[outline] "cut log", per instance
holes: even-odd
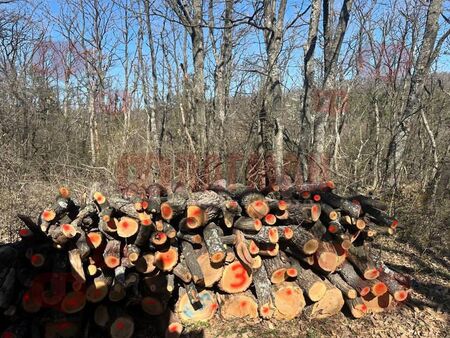
[[[310,192],[317,191],[330,191],[334,189],[335,189],[335,185],[333,181],[325,181],[327,182],[313,183],[304,183],[300,185],[296,186],[297,191],[300,192],[306,191]]]
[[[271,293],[271,284],[264,264],[262,264],[260,268],[254,271],[253,280],[255,288],[257,298],[259,314],[261,317],[267,319],[272,317],[274,310]]]
[[[204,284],[204,277],[200,266],[198,263],[197,259],[198,257],[192,246],[189,242],[183,241],[181,245],[182,247],[182,251],[186,265],[188,268],[192,276],[192,279],[195,284],[202,285]]]
[[[210,261],[213,263],[220,263],[224,261],[226,254],[226,245],[224,245],[220,237],[223,236],[223,232],[221,228],[212,222],[205,227],[203,231],[203,235],[209,255]]]
[[[278,226],[277,228],[279,237],[281,241],[286,241],[290,240],[294,236],[294,232],[292,226]]]
[[[274,302],[275,307],[275,311],[274,315],[276,319],[287,320],[293,319],[299,315],[305,306],[305,300],[302,291],[297,284],[290,282],[282,282],[284,283],[273,285],[272,287],[272,291]]]
[[[335,273],[327,275],[327,279],[335,286],[342,291],[343,295],[348,299],[355,299],[358,295],[357,291],[352,287],[344,280],[342,278],[339,274]]]
[[[326,203],[321,202],[321,216],[326,217],[324,218],[328,221],[334,221],[338,219],[339,215],[338,211],[336,211],[333,207]]]
[[[163,232],[159,231],[156,231],[151,234],[150,239],[151,243],[152,243],[156,246],[161,246],[165,244],[168,240],[168,239],[167,235]]]
[[[205,218],[205,213],[203,209],[195,205],[191,205],[187,207],[187,211],[186,226],[190,229],[195,229],[205,224],[206,219]]]
[[[320,319],[329,317],[335,315],[340,312],[344,304],[344,299],[341,291],[330,283],[329,281],[325,280],[326,285],[327,289],[324,296],[320,300],[313,304],[305,308],[304,312],[305,312],[307,318],[312,319]]]
[[[362,280],[353,267],[350,263],[346,262],[344,262],[341,266],[338,272],[343,279],[362,296],[363,296],[367,295],[370,291],[370,286],[366,281]]]
[[[241,216],[236,220],[234,224],[234,228],[244,231],[249,232],[257,232],[261,230],[262,226],[262,222],[258,219],[254,219],[249,217]]]
[[[363,207],[363,210],[365,206],[372,207],[384,211],[388,209],[388,205],[383,202],[379,200],[369,197],[361,195],[358,195],[351,197],[350,200],[355,200],[360,203]]]
[[[135,219],[128,217],[122,217],[118,223],[117,226],[117,235],[123,238],[128,238],[136,234],[138,230],[138,223]]]
[[[127,244],[124,248],[124,256],[128,258],[130,262],[135,263],[138,259],[140,255],[141,250],[140,249],[137,245],[133,244]]]
[[[201,304],[199,308],[195,309],[192,305],[186,292],[180,292],[180,296],[175,308],[178,316],[182,322],[192,322],[207,321],[213,318],[218,308],[218,305],[215,294],[212,292],[207,290],[203,290],[198,294]]]
[[[276,284],[284,282],[286,277],[286,271],[290,266],[285,261],[284,263],[278,254],[277,256],[264,259],[263,263],[265,267],[270,280],[272,283]]]
[[[192,244],[198,244],[202,243],[203,239],[202,239],[201,235],[197,234],[189,234],[181,232],[178,232],[177,234],[177,238],[191,243]]]
[[[146,253],[140,256],[136,262],[135,266],[137,271],[144,274],[153,272],[154,271],[156,267],[155,262],[155,257],[153,253]]]
[[[184,261],[184,258],[181,258],[178,263],[173,269],[173,274],[175,275],[181,280],[185,283],[189,283],[192,279],[192,275],[186,265]]]
[[[345,301],[348,308],[353,317],[357,319],[363,317],[367,314],[368,310],[367,305],[366,305],[361,297],[356,297],[358,298],[350,299],[346,299]]]
[[[400,302],[405,301],[408,296],[408,290],[405,289],[404,286],[400,285],[392,276],[383,271],[379,275],[378,279],[384,283],[386,285],[389,292],[394,298],[397,302]]]
[[[386,284],[380,281],[375,279],[376,280],[369,280],[368,283],[371,287],[371,291],[373,295],[377,296],[381,296],[387,292],[388,290]]]
[[[141,307],[143,311],[152,316],[157,316],[162,314],[166,311],[167,307],[167,301],[164,299],[154,296],[146,296],[142,298],[141,303]]]
[[[95,249],[100,247],[103,241],[102,233],[100,232],[93,232],[95,231],[87,233],[86,238],[87,243],[91,248]]]
[[[328,272],[334,272],[338,265],[338,256],[335,248],[332,243],[328,242],[321,241],[315,254],[317,259],[317,264],[323,271]]]
[[[398,220],[397,220],[393,218],[388,215],[383,211],[377,209],[367,205],[364,205],[364,212],[370,216],[371,218],[375,220],[377,224],[382,225],[393,228],[393,229],[397,228],[398,224]]]
[[[290,259],[291,266],[297,270],[297,278],[296,282],[308,297],[311,301],[316,302],[320,300],[324,295],[327,289],[326,285],[321,278],[316,275],[313,271],[309,269],[305,269],[294,259]]]
[[[245,234],[243,235],[248,239],[250,239],[258,243],[269,244],[273,244],[278,243],[279,239],[279,235],[276,227],[273,227],[265,226],[260,229],[260,231],[253,235]]]
[[[278,243],[274,244],[269,244],[259,243],[258,248],[258,253],[260,256],[273,257],[277,256],[279,252],[279,245]]]
[[[258,306],[255,298],[250,291],[241,293],[228,295],[220,295],[219,297],[220,311],[221,317],[227,320],[240,319],[249,318],[253,319],[258,317]]]
[[[364,278],[369,280],[378,278],[379,274],[379,269],[377,269],[376,265],[370,255],[370,248],[366,245],[355,247],[353,246],[349,248],[347,256],[349,261],[353,264],[358,271],[364,276]]]
[[[293,237],[289,240],[289,245],[293,247],[301,252],[306,255],[311,255],[317,251],[319,245],[319,241],[309,232],[302,227],[298,226],[293,228],[293,233],[294,231]]]
[[[171,246],[168,250],[163,252],[157,251],[155,254],[155,264],[160,270],[165,271],[171,271],[177,263],[178,261],[178,251],[177,247]]]
[[[263,194],[251,192],[244,194],[241,198],[241,204],[243,205],[246,212],[249,217],[256,219],[261,219],[269,213],[270,209]]]
[[[85,307],[86,303],[86,296],[84,292],[78,291],[72,291],[67,293],[61,303],[61,309],[64,313],[71,314],[76,313],[80,311]]]
[[[181,216],[185,212],[187,199],[183,194],[175,193],[170,195],[167,201],[161,204],[160,211],[161,209],[161,216],[164,220],[169,221],[175,217]]]
[[[101,271],[99,276],[95,278],[92,283],[87,287],[86,292],[86,299],[93,303],[97,303],[103,300],[108,294],[109,288],[113,280],[111,276],[107,276]]]
[[[367,308],[368,313],[379,313],[384,311],[392,306],[394,302],[394,300],[390,293],[386,293],[380,296],[376,296],[371,293],[369,293],[366,295],[361,297],[364,303],[367,307]]]
[[[277,221],[276,215],[268,213],[270,214],[268,214],[263,218],[264,222],[264,224],[269,225],[269,226],[274,225]]]
[[[173,312],[169,310],[169,316],[166,330],[165,331],[165,338],[178,338],[180,337],[183,330],[183,326],[177,315]]]
[[[289,201],[287,210],[289,213],[289,219],[292,224],[301,224],[305,222],[308,223],[316,222],[319,218],[321,213],[321,209],[320,204],[308,203],[301,203],[297,201]]]
[[[110,268],[114,268],[120,265],[120,262],[121,242],[117,240],[108,240],[103,254],[105,264]]]
[[[79,249],[73,249],[68,251],[68,256],[69,260],[72,270],[72,275],[74,276],[75,280],[81,283],[85,283],[86,279]]]
[[[243,266],[241,262],[235,261],[225,267],[219,285],[219,287],[222,291],[233,294],[242,292],[248,289],[252,282],[252,276],[251,272]]]
[[[352,217],[358,218],[361,212],[361,207],[359,204],[353,203],[350,201],[335,194],[330,192],[322,192],[320,193],[321,197],[322,201],[323,201],[333,207],[341,210]]]
[[[206,251],[198,255],[197,261],[201,269],[204,280],[203,281],[205,287],[211,287],[217,282],[221,279],[223,271],[223,266],[221,265],[215,264],[211,262],[209,254]]]

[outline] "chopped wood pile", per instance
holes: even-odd
[[[55,204],[41,212],[36,222],[25,215],[18,215],[25,227],[19,230],[21,241],[0,246],[0,300],[2,337],[89,337],[106,334],[112,337],[132,337],[139,317],[156,327],[161,336],[178,337],[183,330],[183,323],[209,320],[218,312],[223,319],[254,318],[288,320],[303,314],[309,318],[324,318],[338,313],[345,305],[355,318],[391,308],[408,297],[408,280],[388,268],[371,249],[371,242],[375,236],[393,234],[399,222],[385,213],[387,206],[380,201],[364,196],[342,197],[333,192],[335,185],[331,182],[293,186],[282,190],[277,186],[261,191],[237,184],[227,186],[222,180],[202,191],[190,192],[181,183],[168,191],[157,183],[147,188],[146,195],[126,199],[106,196],[97,190],[81,203],[72,198],[67,188],[60,188]]]

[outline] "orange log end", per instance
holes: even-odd
[[[294,268],[288,268],[286,271],[286,275],[293,278],[297,277],[298,273],[298,271]]]
[[[291,239],[293,237],[294,233],[292,229],[293,228],[286,226],[288,227],[285,227],[283,231],[284,235],[284,238],[287,239]]]
[[[367,295],[367,293],[368,295],[370,291],[370,287],[367,286],[367,287],[362,288],[360,292],[360,295],[363,297]]]
[[[95,192],[94,194],[94,198],[96,202],[100,205],[104,204],[106,202],[106,198],[103,194],[99,192]]]
[[[328,181],[327,180],[326,185],[328,188],[333,190],[334,188],[335,190],[335,185],[333,181]]]
[[[110,268],[114,268],[120,265],[120,259],[116,257],[112,256],[109,256],[104,259],[106,266]]]
[[[278,206],[279,210],[283,210],[281,211],[287,210],[288,206],[287,202],[283,200],[281,200],[278,202]]]
[[[320,216],[321,210],[319,206],[320,205],[314,204],[311,208],[311,218],[314,222],[318,220]]]
[[[69,198],[70,194],[70,190],[66,187],[65,188],[64,186],[59,188],[59,194],[62,198],[66,199]]]
[[[402,290],[398,291],[395,291],[394,294],[394,298],[396,301],[401,302],[405,300],[408,296],[408,291],[406,290]]]
[[[137,221],[129,217],[122,217],[118,223],[117,224],[117,233],[120,237],[127,238],[133,236],[138,230],[138,225]]]
[[[275,224],[277,219],[276,219],[275,215],[271,214],[267,214],[264,218],[264,219],[266,223],[266,224],[273,225]]]
[[[364,270],[364,278],[368,280],[372,280],[378,278],[380,273],[377,269],[373,268],[369,268],[368,270],[367,268],[365,272]]]
[[[372,287],[372,293],[376,296],[380,296],[386,293],[388,290],[387,286],[382,282],[376,282]]]
[[[317,202],[319,202],[321,200],[321,196],[318,194],[314,194],[313,196],[313,200]]]
[[[308,191],[302,191],[301,193],[301,197],[304,199],[309,199],[311,197],[311,193]]]
[[[91,232],[87,234],[87,244],[93,248],[98,248],[101,244],[102,240],[102,236],[100,232]]]
[[[73,238],[77,233],[75,227],[70,224],[66,223],[61,225],[61,229],[64,235],[65,236],[69,238]]]
[[[328,226],[328,231],[333,234],[335,234],[338,230],[338,229],[335,225],[331,224]]]
[[[259,248],[256,243],[252,240],[250,240],[249,245],[249,250],[250,254],[255,255],[259,253]]]
[[[276,228],[273,227],[269,229],[268,233],[269,237],[269,241],[274,244],[278,242],[279,238],[279,236],[278,232]]]
[[[268,204],[263,200],[256,200],[249,204],[247,208],[246,209],[248,215],[253,218],[257,219],[261,219],[266,216],[269,212],[270,210]]]
[[[163,219],[168,220],[172,219],[173,215],[173,210],[171,206],[166,202],[162,203],[160,208],[161,212],[161,216]]]
[[[262,223],[259,219],[255,219],[254,222],[254,226],[256,231],[259,231],[262,227],[263,224]]]
[[[56,216],[56,214],[53,210],[49,209],[45,209],[42,213],[41,216],[44,221],[49,222],[53,220]]]

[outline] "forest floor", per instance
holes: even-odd
[[[371,315],[356,320],[344,313],[324,320],[308,320],[303,316],[287,322],[273,321],[224,321],[217,318],[205,323],[188,326],[183,337],[194,338],[226,337],[230,338],[251,337],[267,338],[274,337],[342,337],[393,337],[397,338],[410,337],[450,337],[450,256],[436,253],[433,249],[422,250],[414,241],[401,242],[396,234],[392,237],[381,237],[377,239],[374,246],[381,251],[381,256],[388,266],[411,277],[412,283],[411,296],[407,303],[400,306],[389,312]],[[13,240],[19,222],[15,216],[18,212],[35,215],[49,203],[54,195],[54,188],[47,183],[32,181],[24,183],[19,181],[0,189],[0,225],[0,243]],[[76,192],[85,190],[88,186],[70,184]],[[141,331],[136,337],[150,337]],[[449,232],[443,224],[444,235]]]

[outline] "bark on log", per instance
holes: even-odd
[[[259,314],[261,317],[267,319],[272,317],[274,310],[271,293],[271,285],[264,263],[260,268],[254,271],[253,280],[255,288],[257,298]]]
[[[293,247],[301,252],[306,255],[310,255],[317,251],[319,245],[319,241],[309,232],[302,227],[298,226],[292,229],[294,233],[292,237],[289,242],[289,245]]]
[[[203,235],[209,255],[209,257],[212,263],[220,263],[224,261],[226,253],[226,245],[224,245],[220,237],[223,236],[223,232],[221,228],[214,223],[210,222],[203,230]]]
[[[295,259],[290,259],[291,266],[297,270],[297,278],[296,282],[308,297],[311,301],[316,302],[320,300],[324,295],[327,289],[326,285],[320,277],[315,274],[312,270],[308,269],[304,269]]]

